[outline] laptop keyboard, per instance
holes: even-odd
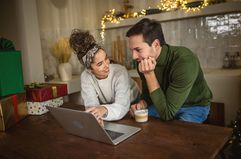
[[[104,130],[108,133],[112,140],[114,140],[120,136],[124,134],[124,133],[117,132],[109,130],[105,130],[107,129]]]

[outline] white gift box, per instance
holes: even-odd
[[[41,115],[49,111],[48,110],[46,107],[46,106],[57,107],[61,106],[63,103],[63,97],[58,97],[60,98],[57,98],[49,100],[42,102],[29,102],[27,101],[28,114],[33,115]]]

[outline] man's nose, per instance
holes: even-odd
[[[134,51],[132,51],[132,56],[133,60],[136,60],[138,57],[137,53]]]

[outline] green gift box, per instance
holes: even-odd
[[[18,93],[23,93],[24,91],[24,87],[23,74],[22,67],[21,52],[19,51],[0,51],[0,96],[5,96]]]

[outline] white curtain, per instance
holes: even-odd
[[[58,64],[56,60],[51,53],[51,48],[58,38],[63,37],[69,37],[71,30],[75,28],[79,28],[84,30],[88,30],[92,32],[96,30],[97,23],[96,18],[96,9],[87,9],[91,7],[95,8],[95,1],[93,0],[37,0],[37,5],[40,33],[42,49],[44,68],[44,72],[49,75],[54,75],[55,77],[59,76],[57,74],[56,67]],[[78,60],[75,57],[74,60]],[[72,56],[71,59],[72,61]]]

